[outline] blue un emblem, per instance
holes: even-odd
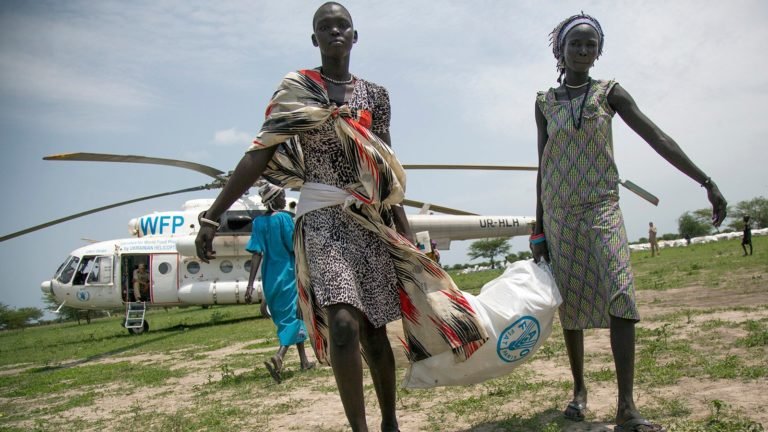
[[[77,296],[78,300],[83,301],[83,302],[88,301],[88,300],[90,296],[89,292],[84,290],[81,290],[77,292]]]
[[[497,347],[497,355],[504,361],[509,363],[521,360],[527,356],[535,346],[539,339],[540,335],[540,326],[538,320],[531,316],[524,316],[513,323],[502,332],[498,340]]]

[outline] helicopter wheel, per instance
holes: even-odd
[[[129,328],[128,330],[130,334],[135,335],[139,335],[145,332],[148,332],[149,328],[149,326],[148,321],[145,320],[142,327],[140,328]]]

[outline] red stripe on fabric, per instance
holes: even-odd
[[[398,336],[398,340],[399,340],[406,354],[407,357],[410,352],[411,352],[409,347],[406,341],[402,338]]]
[[[359,133],[364,137],[369,140],[371,139],[369,130],[362,125],[361,123],[354,119],[353,118],[345,117],[344,119]]]
[[[314,344],[316,353],[317,353],[317,357],[322,359],[326,359],[326,354],[324,348],[324,343],[320,330],[316,324],[316,320],[313,319],[313,325],[315,333],[313,344]]]
[[[473,341],[468,343],[463,347],[466,358],[470,357],[482,346],[484,342],[482,341]]]
[[[300,284],[299,287],[298,291],[301,301],[307,303],[309,302],[309,299],[307,294]]]
[[[372,125],[372,115],[370,111],[366,110],[360,110],[358,116],[360,125],[361,125],[367,129],[370,129]]]
[[[265,118],[269,117],[275,105],[276,104],[272,102],[270,103],[269,103],[265,111]]]
[[[425,257],[421,261],[426,270],[433,276],[439,279],[444,279],[444,273],[441,267],[440,267],[433,261],[429,257]]]
[[[466,310],[473,313],[475,312],[465,297],[461,293],[455,294],[451,292],[445,291],[441,291],[444,295],[450,298],[454,304],[457,304],[462,307]]]
[[[398,291],[399,296],[400,300],[401,314],[405,318],[410,322],[415,323],[419,323],[419,312],[404,289],[401,287]]]
[[[325,81],[322,79],[321,75],[318,71],[314,70],[300,70],[299,73],[308,77],[324,88],[327,88],[326,85]]]
[[[452,327],[442,320],[438,320],[433,317],[429,317],[431,321],[446,338],[451,346],[452,347],[459,347],[462,345],[461,340]]]
[[[349,190],[349,192],[352,196],[361,201],[369,205],[373,203],[373,199],[368,198],[361,195],[352,190]]]
[[[371,172],[374,182],[376,191],[378,191],[380,178],[379,179],[379,174],[375,160],[365,151],[365,148],[357,137],[353,136],[357,149],[358,157],[362,158],[363,162],[362,166],[367,167],[368,171]],[[344,120],[367,140],[372,140],[367,129],[363,128],[358,122],[353,119],[344,117]],[[376,199],[375,197],[371,197],[372,201]]]

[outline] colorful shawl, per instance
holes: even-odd
[[[390,147],[360,123],[369,123],[366,112],[355,115],[347,105],[339,107],[330,102],[324,83],[317,70],[303,70],[287,74],[268,105],[265,122],[249,151],[279,145],[263,176],[271,182],[287,187],[301,187],[304,181],[304,160],[297,134],[318,127],[332,117],[338,137],[359,181],[344,188],[360,205],[344,206],[344,211],[350,214],[362,226],[376,233],[387,245],[396,269],[405,338],[402,342],[409,360],[413,362],[451,350],[458,362],[469,358],[488,338],[473,309],[446,273],[411,243],[383,221],[379,211],[402,201],[405,187],[405,172]],[[299,303],[317,359],[328,365],[328,323],[325,311],[317,305],[309,276],[303,241],[303,218],[299,217],[296,223],[294,242]]]

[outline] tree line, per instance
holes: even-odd
[[[768,199],[761,196],[749,200],[741,201],[734,205],[728,206],[728,216],[724,228],[717,232],[727,232],[742,231],[744,228],[744,217],[749,215],[752,228],[759,229],[768,227]],[[696,237],[709,235],[715,232],[716,228],[711,225],[711,209],[704,209],[684,212],[678,219],[678,238],[687,236]]]

